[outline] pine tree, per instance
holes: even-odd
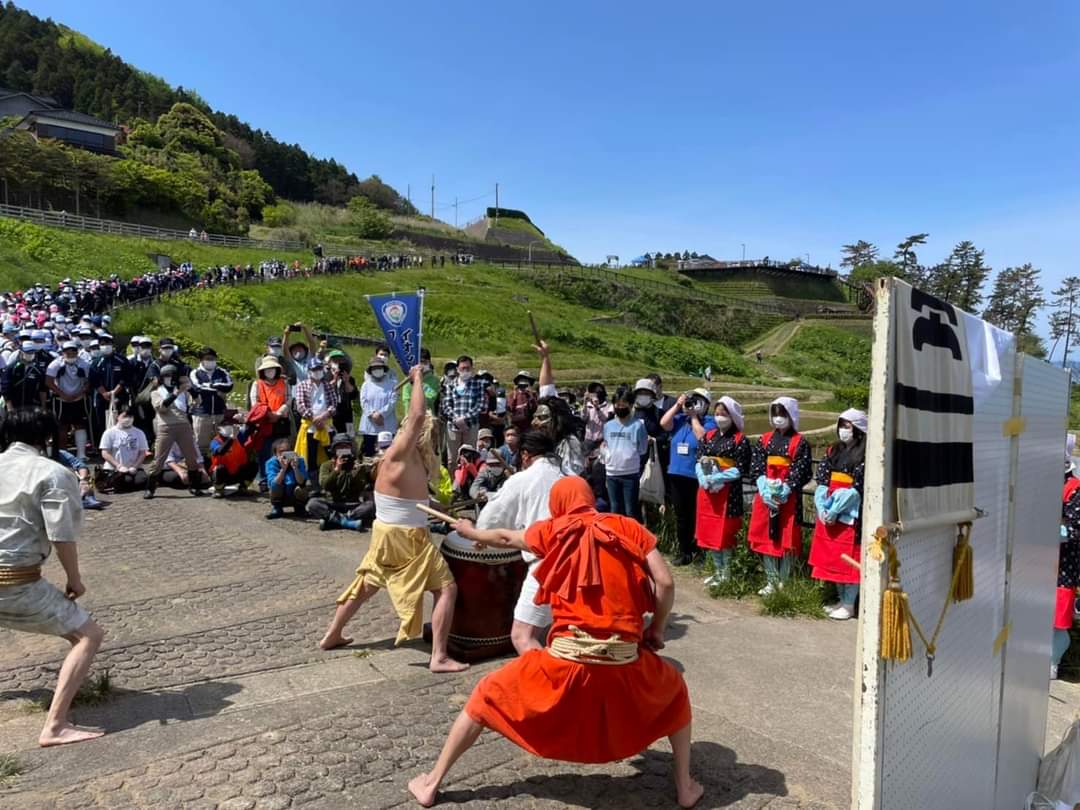
[[[918,258],[914,247],[925,244],[928,237],[928,233],[917,233],[909,236],[898,244],[893,259],[897,266],[902,278],[914,286],[921,287],[925,284],[927,269],[918,264]]]
[[[861,266],[873,263],[877,259],[879,251],[876,246],[864,240],[859,240],[855,243],[842,246],[841,251],[844,257],[840,263],[842,267],[847,267],[849,271]]]
[[[992,268],[985,264],[983,251],[977,249],[971,241],[966,240],[957,244],[946,261],[931,268],[927,276],[926,287],[928,291],[944,301],[969,312],[977,311],[983,300],[982,288]]]
[[[987,306],[982,315],[983,319],[1020,337],[1032,334],[1035,317],[1039,309],[1046,305],[1043,289],[1039,283],[1040,271],[1028,263],[1018,267],[1008,267],[998,273]]]
[[[1052,303],[1056,311],[1052,316],[1050,322],[1051,329],[1050,336],[1055,341],[1051,350],[1051,358],[1060,341],[1064,340],[1063,359],[1062,365],[1067,367],[1071,346],[1080,336],[1080,286],[1080,277],[1071,276],[1064,279],[1060,288],[1054,291],[1055,298]]]

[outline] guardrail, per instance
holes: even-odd
[[[201,234],[193,238],[189,231],[149,226],[115,220],[102,219],[55,211],[0,204],[0,216],[52,227],[58,227],[95,233],[181,241],[227,247],[241,247],[298,252],[312,250],[306,242],[286,240],[260,240],[247,237],[218,234],[207,234],[204,239]],[[323,242],[324,252],[345,255],[357,255],[365,252],[360,246]]]

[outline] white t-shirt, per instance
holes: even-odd
[[[549,498],[552,487],[563,475],[563,470],[546,458],[539,458],[526,469],[510,476],[498,491],[489,494],[489,499],[478,517],[476,525],[481,529],[499,528],[514,530],[524,529],[539,521],[550,518]],[[537,558],[529,552],[521,552],[526,561],[531,562]]]
[[[140,428],[133,427],[125,429],[115,426],[103,432],[99,445],[99,449],[107,451],[124,467],[134,467],[138,465],[144,460],[148,445],[147,439],[144,432]],[[109,470],[117,469],[111,463],[105,462],[104,467]]]
[[[66,364],[63,357],[58,357],[49,364],[46,371],[46,375],[55,379],[58,386],[63,393],[69,396],[77,395],[81,390],[88,379],[90,365],[81,358],[77,358],[74,364]]]

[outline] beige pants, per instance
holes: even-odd
[[[172,448],[173,444],[177,444],[184,457],[188,472],[201,469],[198,460],[193,428],[190,424],[185,423],[165,424],[159,420],[155,420],[155,451],[153,460],[147,470],[148,477],[153,483],[155,478],[165,468],[165,461]]]
[[[209,458],[209,445],[215,434],[218,426],[224,418],[223,415],[193,415],[193,426],[196,444],[205,458]]]
[[[451,422],[447,424],[446,440],[447,454],[447,466],[448,470],[455,470],[459,449],[462,444],[469,444],[475,449],[479,425],[470,425],[463,430],[459,430],[456,425]]]

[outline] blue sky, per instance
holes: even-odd
[[[81,30],[141,68],[198,91],[210,103],[319,155],[339,158],[360,176],[377,173],[428,210],[431,173],[436,175],[438,216],[453,223],[451,203],[501,189],[503,206],[524,208],[548,234],[586,262],[614,253],[626,259],[646,251],[688,249],[728,258],[765,255],[838,264],[840,244],[862,238],[879,244],[886,255],[907,233],[930,232],[923,259],[937,260],[964,237],[977,242],[994,268],[1030,261],[1043,269],[1047,290],[1075,268],[1080,242],[1080,4],[1066,0],[1020,4],[1008,2],[649,3],[633,1],[513,3],[202,2],[177,4],[20,0],[20,5]],[[488,197],[459,206],[461,223],[478,216],[493,199]]]

